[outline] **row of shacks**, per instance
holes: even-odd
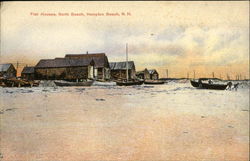
[[[128,79],[134,79],[138,78],[143,79],[158,79],[159,76],[156,70],[148,70],[146,69],[142,71],[136,72],[134,61],[122,62],[109,62],[107,57],[105,53],[95,53],[91,54],[87,53],[85,54],[70,54],[64,55],[66,56],[62,58],[48,59],[41,59],[35,66],[31,67],[24,67],[21,73],[21,78],[28,80],[82,80],[86,79],[109,80],[113,80],[126,79],[127,67],[128,64]],[[12,64],[2,64],[0,67],[0,77],[16,77],[16,70]]]

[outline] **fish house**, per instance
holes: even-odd
[[[102,80],[106,80],[110,79],[110,68],[108,59],[105,53],[93,53],[89,54],[88,52],[85,54],[69,54],[65,55],[65,58],[73,58],[80,59],[78,58],[85,59],[93,59],[95,65],[94,66],[94,78]]]
[[[159,79],[159,75],[157,71],[154,69],[150,69],[152,70],[148,70],[150,75],[150,79],[155,80]]]
[[[53,59],[41,59],[35,67],[35,79],[42,80],[68,80],[89,79],[93,79],[94,77],[94,63],[93,59],[87,58],[89,59],[85,59],[79,58],[80,59],[62,58],[57,58]]]
[[[126,71],[127,69],[126,64],[127,62],[111,62],[110,64],[111,74],[111,78],[116,80],[119,79],[126,79]],[[128,61],[128,77],[130,79],[135,79],[136,77],[136,73],[135,66],[133,61]]]
[[[24,67],[21,73],[21,77],[24,79],[29,80],[34,80],[35,77],[34,72],[35,74],[34,70],[35,71],[34,67]]]
[[[16,76],[17,72],[13,64],[9,63],[7,64],[0,64],[0,77],[9,78],[17,77]]]
[[[147,69],[146,67],[144,70],[136,72],[136,74],[137,78],[146,80],[150,79],[150,74],[148,70]]]

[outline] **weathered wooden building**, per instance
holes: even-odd
[[[0,64],[0,77],[9,78],[17,77],[16,76],[17,72],[13,64],[9,63],[7,64]]]
[[[72,59],[70,58],[58,58],[54,59],[41,59],[35,67],[35,79],[41,80],[45,79],[46,80],[72,80],[89,79],[93,79],[94,77],[94,63],[93,59],[87,58]]]
[[[95,65],[94,66],[94,77],[97,79],[106,80],[110,79],[110,68],[108,58],[105,53],[93,53],[89,54],[88,52],[85,54],[69,54],[65,55],[65,58],[76,58],[89,59],[93,59]]]
[[[154,69],[150,69],[152,70],[148,70],[150,75],[150,79],[155,80],[159,79],[159,75],[157,71]]]
[[[150,79],[150,74],[147,68],[144,69],[144,70],[136,72],[136,74],[137,78],[146,80]]]
[[[111,73],[111,78],[116,80],[119,79],[126,79],[126,62],[111,62],[110,64],[109,62]],[[131,79],[135,79],[136,77],[136,71],[135,66],[133,61],[128,61],[128,78]]]
[[[24,79],[29,80],[34,80],[35,76],[35,71],[34,67],[24,67],[21,73],[21,77]]]

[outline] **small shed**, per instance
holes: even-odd
[[[93,79],[94,77],[94,63],[93,59],[87,58],[89,59],[85,59],[79,58],[80,59],[62,58],[58,58],[54,59],[41,59],[35,67],[35,79],[42,80],[56,80],[54,79],[61,80],[68,80],[87,79]]]
[[[0,77],[9,78],[17,77],[16,76],[17,72],[13,64],[9,63],[5,64],[0,64]]]
[[[150,69],[152,70],[148,70],[150,75],[150,79],[155,80],[159,79],[159,75],[157,71],[154,69]]]
[[[148,70],[147,69],[146,67],[144,70],[136,72],[136,74],[137,78],[146,80],[150,79],[150,75]]]
[[[88,53],[88,52],[85,54],[67,54],[66,53],[65,58],[73,58],[80,59],[78,58],[85,59],[93,59],[94,63],[95,63],[94,70],[94,77],[97,79],[106,80],[110,79],[110,68],[108,58],[105,53]]]
[[[112,62],[110,63],[109,63],[111,71],[111,78],[116,80],[119,79],[126,79],[127,75],[126,77],[126,73],[127,67],[126,66],[127,62]],[[136,72],[135,68],[134,61],[128,61],[128,78],[131,79],[135,79],[136,77]]]
[[[21,77],[24,79],[29,80],[34,80],[35,76],[35,74],[34,76],[35,71],[34,67],[24,67],[21,73]]]

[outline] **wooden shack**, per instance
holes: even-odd
[[[136,72],[136,76],[137,78],[146,80],[150,79],[150,74],[147,68],[144,69],[144,70]]]
[[[110,68],[108,59],[105,53],[88,53],[88,52],[85,54],[69,54],[65,55],[65,58],[74,58],[89,59],[93,59],[95,65],[94,68],[94,75],[95,79],[106,80],[110,79]]]
[[[126,62],[111,62],[110,64],[109,62],[111,73],[111,78],[115,80],[120,79],[126,79]],[[131,79],[135,79],[136,77],[136,73],[135,66],[133,61],[128,61],[128,78]]]
[[[34,67],[24,67],[21,73],[22,80],[23,79],[30,80],[34,80],[35,76],[34,72],[35,74],[34,70],[35,71]]]
[[[157,71],[154,69],[150,69],[152,70],[148,70],[150,75],[150,79],[152,80],[156,80],[159,79],[159,75]]]
[[[0,64],[0,77],[7,78],[11,78],[16,77],[17,72],[13,64],[9,63],[5,64]]]
[[[74,80],[89,79],[93,79],[94,77],[94,63],[93,59],[85,58],[86,59],[78,58],[80,59],[62,58],[58,58],[54,59],[41,59],[35,67],[35,79],[42,80]]]

